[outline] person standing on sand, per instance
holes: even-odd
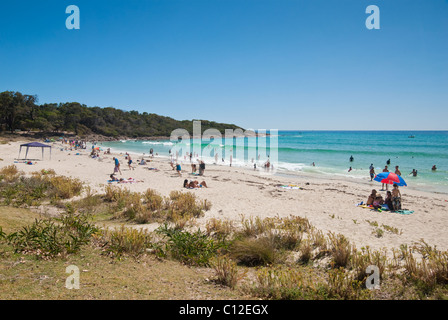
[[[131,156],[128,154],[128,165],[130,170],[134,170],[135,169],[131,166],[132,162]]]
[[[398,174],[396,175],[401,176],[401,171],[399,170],[399,166],[396,166],[395,169],[395,174]]]
[[[119,172],[120,172],[120,176],[122,174],[120,168],[120,163],[118,159],[114,157],[113,158],[115,164],[114,173]]]
[[[202,175],[204,174],[205,168],[205,164],[201,159],[199,166],[199,175],[203,176]]]
[[[387,165],[386,165],[382,172],[389,172],[388,167]],[[386,190],[388,190],[388,184],[383,183],[382,186],[382,190],[384,190],[384,186],[386,185]]]
[[[371,166],[370,169],[370,174],[371,180],[372,182],[375,175],[375,171],[373,166]]]
[[[395,184],[393,185],[392,196],[392,201],[393,211],[401,210],[401,193],[399,189],[397,184]]]

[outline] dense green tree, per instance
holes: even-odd
[[[26,130],[38,130],[48,132],[70,131],[78,135],[84,135],[93,133],[113,137],[124,136],[134,138],[154,136],[169,136],[173,130],[180,128],[185,129],[192,134],[193,122],[189,120],[180,121],[148,112],[126,111],[110,107],[105,108],[95,107],[88,107],[77,102],[56,103],[37,105],[38,97],[34,95],[24,95],[19,92],[5,91],[0,94],[0,131],[8,130],[12,132],[17,129]],[[223,134],[225,129],[235,129],[240,128],[234,125],[202,120],[201,125],[203,131],[209,128],[219,129]]]

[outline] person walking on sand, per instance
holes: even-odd
[[[122,173],[120,169],[120,164],[119,160],[115,157],[113,157],[114,162],[115,164],[114,173],[119,172],[120,172],[120,176]]]
[[[180,177],[181,175],[182,177],[181,168],[180,164],[176,163],[176,170]]]
[[[370,169],[370,176],[372,182],[373,180],[373,179],[375,176],[375,171],[373,166],[371,166]]]
[[[135,169],[131,166],[132,162],[131,156],[128,154],[128,165],[130,170],[134,170]]]
[[[395,174],[399,176],[401,176],[401,171],[399,170],[399,166],[396,166],[395,169]]]
[[[382,183],[382,189],[384,192],[384,186],[386,186],[386,192],[388,189],[388,184]],[[388,167],[387,165],[386,165],[382,172],[389,172]]]

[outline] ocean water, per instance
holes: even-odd
[[[232,165],[253,168],[253,163],[258,163],[259,169],[269,157],[274,161],[273,155],[277,152],[278,161],[275,165],[278,173],[305,173],[336,177],[345,177],[362,180],[369,181],[369,166],[373,163],[376,173],[380,173],[390,158],[389,171],[394,172],[397,164],[409,187],[422,190],[448,193],[448,131],[279,131],[277,135],[263,138],[234,138],[232,146],[226,147],[226,140],[202,141],[195,139],[180,143],[169,141],[147,141],[127,140],[102,143],[103,148],[109,147],[117,151],[148,155],[151,148],[161,156],[169,157],[169,151],[178,149],[180,161],[184,160],[184,153],[196,150],[198,154],[202,151],[202,157],[206,163],[214,163],[217,157],[217,164],[228,165],[232,153]],[[408,174],[414,169],[418,170],[418,176],[414,177]],[[435,172],[431,170],[433,165],[438,166]],[[349,161],[351,155],[354,159],[353,163]],[[271,144],[276,145],[275,149],[270,148]],[[352,171],[348,172],[350,166]]]

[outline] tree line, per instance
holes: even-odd
[[[174,129],[181,128],[193,133],[193,120],[176,120],[172,118],[151,113],[134,111],[125,111],[111,107],[91,107],[75,102],[38,104],[38,96],[23,94],[19,92],[5,91],[0,93],[0,132],[8,131],[12,133],[17,130],[26,131],[37,131],[53,133],[72,132],[80,136],[84,135],[95,134],[111,137],[125,137],[134,138],[156,136],[169,136]],[[211,121],[201,120],[201,127],[203,131],[209,128],[219,129],[223,134],[225,129],[239,129],[237,125],[220,123]]]

